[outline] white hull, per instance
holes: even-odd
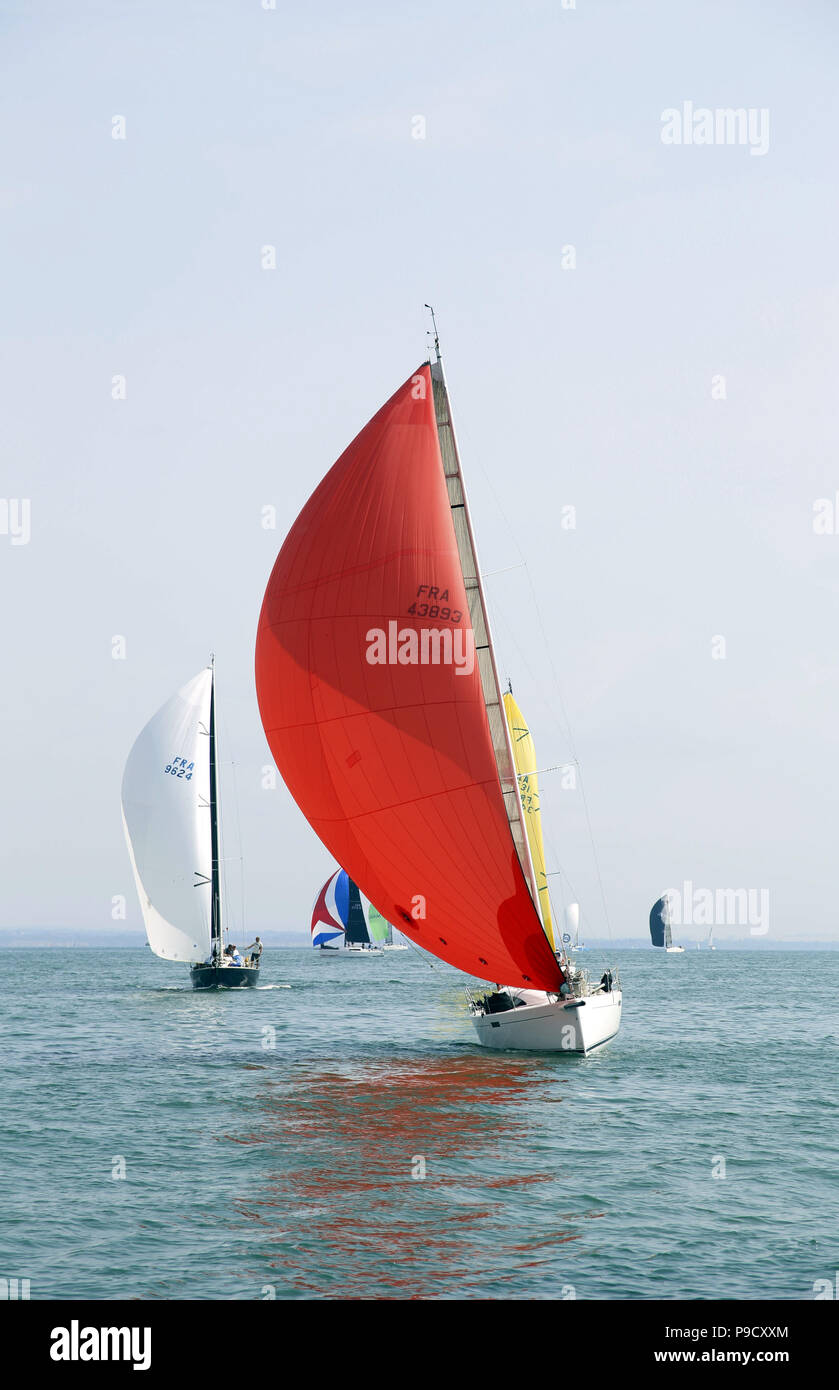
[[[684,953],[685,948],[682,946],[670,946],[665,948],[666,953]]]
[[[506,990],[512,997],[525,1000],[524,1005],[498,1014],[473,1014],[473,1022],[481,1045],[500,1050],[526,1050],[530,1051],[587,1053],[615,1036],[620,1026],[622,1006],[622,992],[616,989],[608,993],[596,993],[565,1002],[539,991],[519,990]]]

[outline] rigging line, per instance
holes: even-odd
[[[524,561],[518,564],[505,567],[501,569],[489,572],[484,572],[480,575],[482,580],[501,574],[507,573],[513,570],[519,569],[524,567]]]
[[[526,572],[538,625],[542,639],[543,650],[546,652],[560,711],[565,725],[565,734],[574,759],[579,769],[579,762],[550,645],[547,640],[546,632],[530,568],[489,474],[480,461],[480,450],[474,450],[474,456],[483,474],[496,505]],[[599,885],[608,935],[611,941],[611,927],[603,882],[593,834],[589,809],[580,771],[580,785],[594,863]]]
[[[526,652],[518,642],[515,632],[501,606],[496,600],[496,609],[494,619],[502,633],[503,646],[514,648],[517,655],[519,669],[523,668],[527,672],[534,684],[539,685],[539,675],[534,671]],[[541,707],[548,721],[554,722],[560,743],[564,741],[571,745],[567,730],[563,726],[552,703],[544,702]],[[569,765],[575,760],[573,755],[568,764]]]
[[[558,869],[546,870],[545,874],[546,880],[557,875],[561,883],[564,879],[571,891],[571,900],[581,906],[581,920],[583,915],[581,903],[582,899],[571,882],[571,878],[565,870],[556,849],[549,835],[544,835],[547,846],[550,850],[551,859],[558,865]],[[606,902],[603,902],[603,909],[606,916],[606,929],[608,938],[611,942],[611,925],[606,908]],[[567,907],[564,892],[560,892],[560,896],[563,901],[563,917]],[[596,947],[606,964],[606,958],[603,954],[603,947]],[[592,843],[592,848],[595,853],[595,869],[597,869],[596,851]],[[600,890],[604,890],[598,875]],[[586,912],[586,922],[590,923]],[[585,798],[583,798],[583,806],[585,806]]]
[[[546,874],[546,878],[556,875],[565,880],[572,895],[571,902],[576,901],[580,911],[580,921],[588,927],[588,918],[583,914],[580,896],[576,891],[567,873],[556,856],[554,846],[549,845],[555,862],[559,863],[559,869]],[[608,969],[609,960],[602,946],[589,947],[596,955],[601,965]],[[563,932],[565,928],[566,921],[565,917],[566,907],[563,893]],[[560,937],[564,933],[560,932]]]
[[[244,852],[241,828],[241,819],[238,792],[238,783],[236,771],[237,764],[232,758],[229,763],[232,770],[233,796],[233,804],[235,816],[235,833],[238,841],[239,851],[238,861],[241,866],[240,875],[240,911],[241,929],[244,934],[246,929],[245,898]]]
[[[412,951],[425,962],[432,971],[438,969],[434,957],[428,952],[424,951],[410,938],[403,932],[402,935]]]
[[[558,699],[563,713],[564,724],[557,718],[553,706],[549,706],[550,714],[556,721],[556,727],[567,742],[572,754],[570,761],[543,769],[544,772],[574,767],[578,773],[588,834],[592,847],[592,854],[597,875],[607,934],[611,940],[612,932],[601,874],[595,846],[590,814],[583,786],[582,772],[571,735],[570,727],[564,707],[555,666],[552,659],[528,567],[525,561],[523,568],[528,569],[528,578],[534,602],[533,603],[540,629],[543,649],[547,649],[549,664]],[[537,679],[525,655],[505,618],[501,625],[509,634],[510,639],[522,658],[525,667],[533,679]],[[553,916],[553,904],[549,890],[548,897]],[[550,842],[547,832],[544,837]]]
[[[566,735],[579,776],[579,782],[590,843],[600,894],[607,934],[612,940],[612,930],[605,890],[593,829],[589,806],[578,756],[576,750],[556,668],[544,625],[536,591],[529,565],[525,560],[524,568],[527,574],[534,609],[542,640],[543,649],[546,653],[561,714],[565,725]]]
[[[570,767],[574,767],[579,768],[579,764],[574,760],[554,765],[540,769],[537,769],[532,772],[518,773],[517,776],[520,781],[528,778],[532,776],[534,777],[558,770],[564,771]]]
[[[607,933],[611,942],[612,936],[612,931],[605,891],[592,825],[590,813],[581,770],[578,764],[579,780],[586,820],[601,897],[603,911],[607,929]]]
[[[526,572],[544,648],[547,653],[548,661],[565,728],[563,732],[576,759],[576,753],[556,668],[550,647],[547,642],[546,634],[527,558],[523,552],[514,529],[505,510],[489,473],[482,463],[480,450],[476,449],[473,453],[477,466],[480,468],[496,506],[513,544],[515,551],[520,555],[521,565],[512,568],[524,568]]]
[[[245,932],[245,903],[244,858],[241,829],[241,821],[235,760],[231,757],[225,760],[219,759],[219,770],[222,766],[230,770],[228,776],[232,782],[231,795],[223,801],[231,800],[234,814],[233,833],[235,841],[234,851],[237,847],[239,852],[224,856],[223,865],[238,863],[241,867],[239,874],[239,901],[237,905],[239,916],[238,923],[234,912],[230,911],[231,901],[230,880],[225,866],[225,893],[228,903],[228,909],[234,926],[238,932]],[[227,716],[222,712],[221,721],[225,747],[232,748],[232,743]],[[228,930],[228,941],[231,934]]]
[[[548,642],[547,636],[529,563],[525,560],[523,566],[525,570],[544,650],[547,656],[548,663],[564,726],[564,735],[571,750],[573,758],[577,762],[577,755],[558,675],[551,648]]]
[[[217,785],[217,814],[219,838],[218,859],[218,864],[223,892],[223,899],[225,907],[222,924],[226,926],[227,941],[231,940],[231,925],[235,928],[235,919],[231,924],[230,901],[228,887],[227,858],[222,850],[226,839],[226,821],[224,809],[225,799],[222,793],[220,760],[217,759],[216,771]]]

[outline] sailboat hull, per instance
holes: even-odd
[[[201,990],[216,989],[238,989],[256,986],[259,976],[259,968],[229,966],[225,967],[202,965],[192,966],[190,972],[193,989]]]
[[[499,1050],[522,1050],[544,1052],[568,1052],[586,1054],[615,1036],[620,1026],[622,1007],[622,992],[614,990],[607,994],[599,993],[565,1002],[537,991],[513,991],[513,995],[525,1001],[522,1005],[499,1014],[473,1014],[473,1022],[481,1045]]]

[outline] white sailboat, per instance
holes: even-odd
[[[566,922],[567,934],[571,943],[571,950],[575,953],[587,950],[587,946],[580,942],[580,905],[575,902],[568,905],[566,909]]]
[[[142,730],[129,753],[122,782],[122,808],[125,836],[151,951],[166,960],[190,964],[194,989],[253,987],[258,981],[261,946],[253,942],[248,963],[238,964],[236,946],[224,946],[225,934],[219,848],[218,766],[216,736],[214,666],[210,664],[167,701]]]
[[[607,970],[596,985],[569,961],[561,942],[554,942],[527,833],[517,768],[502,696],[437,338],[434,359],[416,370],[358,434],[313,493],[283,544],[266,590],[257,636],[256,681],[261,718],[275,761],[295,800],[323,842],[382,915],[414,942],[469,975],[497,985],[485,999],[472,994],[472,1018],[480,1044],[493,1048],[585,1052],[616,1035],[623,1001],[617,977]]]

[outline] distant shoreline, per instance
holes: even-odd
[[[57,929],[52,932],[41,929],[0,929],[0,949],[12,950],[29,949],[85,950],[148,950],[145,938],[141,934],[73,933],[71,929]],[[839,940],[811,940],[803,941],[749,937],[718,941],[715,954],[736,951],[781,951],[814,952],[839,950]],[[629,950],[641,951],[665,958],[665,952],[654,952],[648,940],[639,937],[610,940],[594,939],[588,943],[588,950],[580,954],[581,964],[588,953]],[[260,932],[266,950],[311,949],[308,934]],[[683,940],[686,956],[698,954],[696,941]],[[699,944],[701,954],[710,954],[703,941]]]

